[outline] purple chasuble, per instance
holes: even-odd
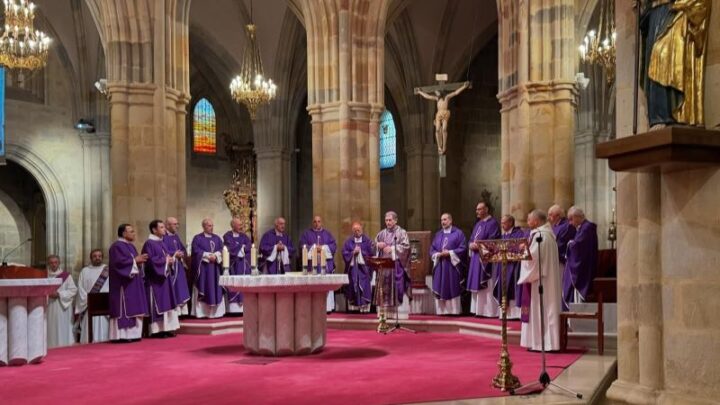
[[[467,282],[467,290],[476,292],[488,287],[488,280],[491,280],[493,276],[492,271],[492,263],[482,263],[479,252],[471,251]],[[477,221],[469,240],[469,243],[484,240],[500,239],[500,227],[496,219],[488,215],[485,219]]]
[[[454,252],[455,255],[460,261],[457,266],[452,263],[451,257],[438,257],[435,265],[433,269],[432,288],[436,298],[444,300],[450,300],[460,296],[462,291],[464,264],[463,262],[467,255],[467,246],[465,236],[461,230],[452,226],[449,233],[445,233],[442,229],[436,233],[431,246],[430,257],[445,250]]]
[[[334,273],[334,258],[337,248],[335,239],[330,232],[325,229],[324,228],[318,231],[311,228],[304,231],[300,238],[299,247],[306,245],[308,249],[319,241],[320,245],[327,245],[332,255],[326,261],[326,273]],[[311,251],[308,256],[308,268],[310,268],[311,262]],[[318,268],[316,272],[320,273],[322,269]],[[320,263],[318,263],[318,267],[320,267]]]
[[[557,224],[552,226],[554,234],[555,234],[558,247],[559,259],[561,264],[564,265],[566,261],[567,248],[568,242],[574,238],[576,233],[576,229],[572,225],[566,218],[561,218]]]
[[[243,232],[234,235],[232,230],[227,232],[223,236],[223,241],[228,250],[230,258],[229,269],[229,275],[247,275],[251,274],[250,260],[251,250],[251,242],[249,237]],[[240,303],[243,301],[242,293],[228,291],[228,296],[229,302]],[[239,257],[241,250],[244,252],[243,257]]]
[[[277,234],[274,228],[269,230],[262,236],[260,244],[260,252],[262,256],[262,266],[265,274],[283,274],[292,271],[292,263],[295,250],[292,244],[292,241],[287,233],[280,235]],[[280,240],[287,250],[289,262],[287,265],[283,265],[279,252],[276,256],[274,261],[270,262],[266,260],[270,257],[275,246]]]
[[[177,305],[185,304],[190,298],[189,286],[187,280],[185,265],[183,261],[184,258],[176,258],[175,263],[171,269],[171,273],[169,277],[173,288]],[[163,238],[163,242],[166,252],[171,255],[178,250],[183,252],[185,258],[188,255],[185,247],[178,235],[168,233]]]
[[[138,254],[134,244],[122,240],[118,240],[112,244],[109,250],[109,277],[110,317],[117,320],[119,328],[125,329],[137,326],[135,317],[145,317],[148,313],[147,299],[142,274],[131,274],[135,258]]]
[[[521,294],[522,286],[517,284],[519,276],[521,262],[508,262],[506,265],[506,272],[508,279],[506,283],[508,304],[510,300],[514,300]],[[494,297],[500,304],[502,300],[502,285],[501,281],[502,265],[501,263],[494,263],[494,278],[496,283],[494,291]],[[521,227],[513,227],[507,234],[503,233],[500,239],[521,239],[527,236]],[[516,300],[516,306],[520,306],[520,302]]]
[[[595,276],[597,267],[598,246],[597,225],[585,219],[578,228],[574,238],[567,244],[567,260],[563,274],[563,304],[564,310],[569,310],[569,303],[574,302],[574,292],[576,289],[584,300],[587,297],[591,289],[593,280]]]
[[[221,256],[223,244],[221,239],[217,234],[207,235],[200,233],[193,238],[192,245],[192,250],[191,273],[194,281],[194,285],[198,292],[198,299],[203,302],[211,306],[219,305],[223,299],[223,290],[219,284],[219,277],[222,273],[221,263],[217,262],[213,263],[203,260],[204,253],[205,254]]]
[[[376,237],[375,242],[383,242],[388,246],[396,246],[395,275],[396,290],[398,295],[397,300],[402,305],[405,294],[410,292],[410,288],[411,280],[409,275],[405,269],[409,256],[410,247],[407,232],[401,227],[396,225],[394,229],[390,230],[386,228],[380,231]],[[379,257],[391,257],[391,253],[384,253],[378,249],[378,253]]]
[[[148,260],[143,264],[146,287],[150,312],[150,322],[155,322],[162,319],[164,313],[173,309],[177,306],[171,282],[169,278],[170,272],[170,268],[166,263],[166,257],[168,254],[165,250],[162,240],[148,239],[143,246],[141,253],[148,254]]]
[[[345,265],[345,271],[349,277],[350,283],[344,287],[346,296],[349,302],[358,307],[365,305],[371,304],[372,300],[371,275],[371,270],[367,264],[359,264],[356,259],[353,263],[353,258],[355,257],[354,250],[356,246],[360,246],[360,253],[366,263],[373,253],[373,247],[372,242],[369,237],[363,234],[357,243],[354,236],[349,237],[344,243],[342,253]]]

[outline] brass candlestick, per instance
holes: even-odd
[[[512,374],[512,364],[507,347],[507,278],[506,270],[507,258],[507,246],[500,242],[500,253],[502,258],[501,267],[501,279],[502,297],[501,302],[502,324],[501,332],[502,342],[500,354],[500,358],[497,364],[499,371],[497,375],[493,378],[493,386],[503,391],[508,391],[516,388],[520,386],[519,379]]]

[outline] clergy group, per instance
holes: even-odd
[[[48,347],[55,347],[92,341],[134,342],[142,338],[144,329],[149,337],[173,337],[179,328],[179,317],[215,318],[242,313],[243,294],[224,290],[219,281],[225,267],[230,275],[279,274],[302,269],[311,273],[334,273],[338,245],[335,238],[324,226],[321,216],[315,216],[310,227],[303,232],[296,245],[286,230],[284,217],[276,218],[272,228],[263,233],[257,250],[237,217],[230,220],[230,229],[221,236],[215,233],[213,219],[207,218],[201,222],[202,229],[187,247],[178,236],[178,219],[154,220],[148,224],[149,236],[138,252],[136,245],[136,231],[131,224],[120,224],[117,229],[117,239],[109,248],[107,266],[102,249],[90,252],[90,264],[81,271],[76,284],[70,274],[61,269],[59,258],[52,254],[48,259],[48,276],[64,279],[60,289],[49,297],[48,322]],[[567,215],[557,204],[545,212],[534,209],[527,217],[528,229],[521,229],[510,214],[494,219],[484,201],[476,206],[477,222],[468,235],[453,225],[452,214],[444,213],[428,254],[432,264],[432,288],[437,315],[459,315],[463,313],[461,298],[465,292],[470,295],[470,312],[479,317],[500,317],[503,284],[508,302],[507,318],[523,320],[521,345],[539,351],[541,344],[540,318],[545,320],[545,350],[559,350],[559,313],[572,302],[585,300],[595,273],[598,246],[596,226],[586,219],[582,209],[571,207]],[[373,287],[380,282],[394,283],[395,294],[388,305],[397,306],[412,299],[409,273],[410,241],[395,212],[389,210],[384,217],[385,227],[372,238],[366,234],[360,221],[351,223],[351,232],[341,244],[339,253],[350,282],[343,289],[349,311],[370,312],[373,305]],[[527,241],[531,259],[507,264],[507,282],[502,283],[500,265],[484,261],[481,253],[483,240],[520,239]],[[108,293],[110,314],[87,319],[88,299],[90,293]],[[376,280],[368,261],[371,257],[389,257],[395,262],[395,271],[384,276],[389,280]],[[335,297],[332,291],[327,298],[327,312],[335,310]],[[540,312],[540,299],[544,302],[544,313]],[[544,295],[539,294],[541,281],[544,287]]]

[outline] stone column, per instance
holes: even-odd
[[[90,251],[94,248],[106,248],[111,242],[109,233],[110,225],[110,216],[108,215],[111,211],[109,195],[110,172],[109,161],[109,141],[110,137],[108,133],[97,132],[88,134],[84,133],[80,134],[83,146],[83,183],[84,187],[83,206],[83,246],[81,256],[83,262],[89,255]]]
[[[256,147],[255,150],[257,162],[257,195],[258,201],[257,224],[259,237],[274,225],[274,219],[279,216],[284,216],[287,220],[289,216],[290,154],[286,149],[275,147]],[[311,198],[309,191],[306,198]]]
[[[505,212],[514,215],[523,225],[529,209],[537,208],[547,210],[554,202],[567,207],[573,202],[573,171],[576,92],[574,77],[575,63],[577,58],[574,40],[574,0],[553,0],[542,2],[501,2],[499,28],[500,57],[498,98],[501,104],[502,205]]]
[[[176,216],[184,225],[186,192],[185,159],[185,111],[189,98],[188,24],[190,0],[142,0],[131,2],[116,0],[86,0],[98,27],[106,56],[110,110],[112,189],[112,221],[114,225],[125,222],[135,225],[141,240],[148,233],[147,224],[154,218],[164,219],[168,215]]]
[[[312,117],[313,141],[313,210],[325,218],[326,227],[340,240],[350,233],[351,221],[362,220],[369,235],[380,227],[380,187],[378,123],[384,100],[384,80],[383,76],[385,17],[388,5],[387,0],[352,0],[341,2],[326,0],[298,0],[307,32],[308,56],[308,111]]]

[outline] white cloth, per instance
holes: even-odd
[[[521,315],[521,308],[516,305],[516,301],[514,300],[509,300],[508,302],[507,315],[507,319],[510,320],[515,320],[520,319]],[[502,313],[500,313],[498,317],[500,318],[502,317]]]
[[[78,281],[78,292],[75,305],[75,314],[81,314],[80,323],[81,334],[80,343],[89,343],[87,312],[88,294],[92,289],[106,265],[99,266],[88,266],[82,269]],[[95,316],[92,323],[93,337],[93,342],[100,342],[109,340],[109,316]],[[109,276],[99,291],[105,293],[109,291]]]
[[[179,317],[180,311],[177,307],[171,310],[164,313],[162,318],[150,324],[150,333],[153,334],[163,332],[171,332],[177,330],[180,326],[179,321]]]
[[[49,298],[47,312],[47,336],[48,348],[73,345],[75,342],[73,331],[73,302],[77,292],[77,288],[71,276],[68,276],[57,291],[59,298]],[[63,270],[59,269],[55,273],[48,271],[48,278],[54,278],[60,274]]]
[[[288,265],[289,263],[289,256],[287,246],[280,254],[280,258],[283,265]],[[277,245],[273,247],[273,250],[270,255],[267,259],[266,261],[270,262],[274,262],[276,259],[278,255],[277,249]]]
[[[435,311],[437,315],[457,315],[461,314],[462,307],[461,304],[461,297],[460,296],[447,300],[442,300],[435,297]]]
[[[191,315],[200,318],[219,318],[225,315],[226,309],[225,302],[225,298],[217,305],[212,306],[198,299],[199,293],[196,287],[193,287],[192,296],[192,301],[194,304],[191,309]]]
[[[491,281],[488,281],[488,287],[476,292],[471,292],[471,312],[478,316],[489,317],[498,317],[500,312],[498,304],[493,294],[494,288],[491,287],[492,285]]]
[[[126,328],[118,328],[118,318],[111,318],[109,324],[109,340],[121,340],[140,339],[142,335],[143,317],[135,317],[136,321],[136,325],[134,327]]]
[[[536,350],[541,350],[542,344],[540,301],[539,285],[541,269],[544,293],[543,297],[545,317],[545,351],[560,350],[560,317],[562,297],[561,284],[561,272],[559,266],[557,242],[551,226],[547,223],[531,231],[530,246],[531,260],[522,261],[518,284],[531,283],[531,301],[528,325],[521,332],[521,346]],[[542,243],[537,241],[539,234],[543,239]]]

